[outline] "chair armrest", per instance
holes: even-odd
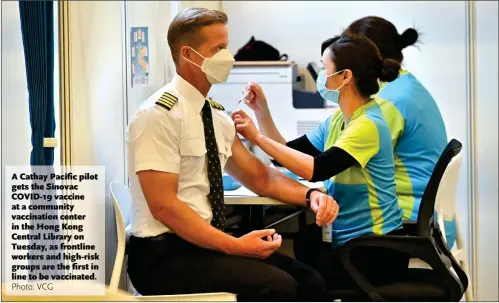
[[[308,210],[306,209],[299,209],[299,210],[292,213],[291,214],[284,217],[266,226],[265,229],[273,228],[275,226],[288,220],[301,214],[306,212]]]
[[[356,282],[360,289],[370,297],[374,301],[386,301],[367,280],[362,275],[354,266],[351,259],[351,253],[353,249],[365,247],[375,247],[386,248],[406,254],[410,257],[421,259],[432,267],[435,271],[449,273],[450,262],[448,258],[437,251],[431,239],[426,237],[404,236],[361,236],[346,243],[340,250],[340,259],[345,269]]]

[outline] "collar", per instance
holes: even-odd
[[[172,83],[175,88],[187,101],[193,108],[197,113],[200,113],[203,107],[206,100],[206,97],[201,94],[195,87],[184,79],[179,75],[176,72],[172,80]]]
[[[354,112],[350,118],[348,125],[352,123],[352,121],[353,121],[364,114],[368,108],[369,108],[377,104],[375,98],[371,98],[368,102],[364,104],[354,111]],[[343,129],[344,128],[347,126],[343,125]]]

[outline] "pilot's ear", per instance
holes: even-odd
[[[186,58],[192,61],[192,55],[194,52],[187,46],[182,46],[180,50],[180,57],[182,58]]]

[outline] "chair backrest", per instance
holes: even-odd
[[[451,201],[442,202],[448,198],[445,194],[453,190],[455,191],[461,159],[457,158],[452,165],[449,165],[462,149],[462,145],[457,139],[452,139],[447,145],[440,157],[431,176],[422,198],[418,214],[416,230],[417,236],[429,239],[433,246],[448,274],[445,276],[441,277],[443,283],[447,285],[449,293],[453,299],[459,300],[468,287],[468,279],[466,274],[462,269],[449,250],[445,242],[440,229],[434,218],[435,207],[437,202],[437,195],[441,200],[437,207],[442,206],[444,202],[446,206],[454,203],[453,199],[448,199]],[[450,267],[454,270],[455,274],[450,271]],[[454,208],[454,205],[449,206]],[[451,196],[454,198],[455,194]]]
[[[449,164],[456,155],[458,155],[462,148],[462,144],[456,139],[452,139],[447,145],[441,155],[435,167],[428,183],[422,197],[418,214],[417,227],[417,235],[425,237],[430,236],[432,232],[434,221],[434,214],[436,199],[440,184]]]
[[[119,286],[126,246],[126,226],[130,224],[131,212],[131,197],[128,186],[120,183],[112,182],[110,186],[111,195],[113,199],[113,204],[115,212],[117,235],[117,251],[109,288],[112,290],[117,290]]]
[[[454,219],[455,211],[456,194],[457,190],[458,182],[462,164],[462,153],[453,158],[445,171],[440,183],[437,193],[435,204],[435,210],[442,216],[444,220],[448,221],[452,221]]]
[[[121,183],[113,182],[111,185],[111,192],[114,197],[123,216],[125,226],[129,226],[131,219],[131,210],[132,200],[130,192],[129,187]]]

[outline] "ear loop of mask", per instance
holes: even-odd
[[[346,84],[342,84],[341,86],[336,89],[336,91],[338,91]]]
[[[330,91],[338,91],[346,84],[343,84],[339,87],[336,89],[332,90],[328,88],[327,87],[327,79],[331,77],[344,71],[346,70],[342,70],[337,72],[336,72],[328,76],[326,76],[326,83],[324,84],[325,88],[329,90]]]
[[[188,59],[184,56],[183,58],[187,61],[200,68],[202,68],[201,66]],[[205,60],[207,59],[191,47],[188,47],[202,58]]]
[[[341,70],[339,71],[338,71],[329,75],[326,75],[326,79],[330,77],[340,73],[344,71],[345,70]]]

